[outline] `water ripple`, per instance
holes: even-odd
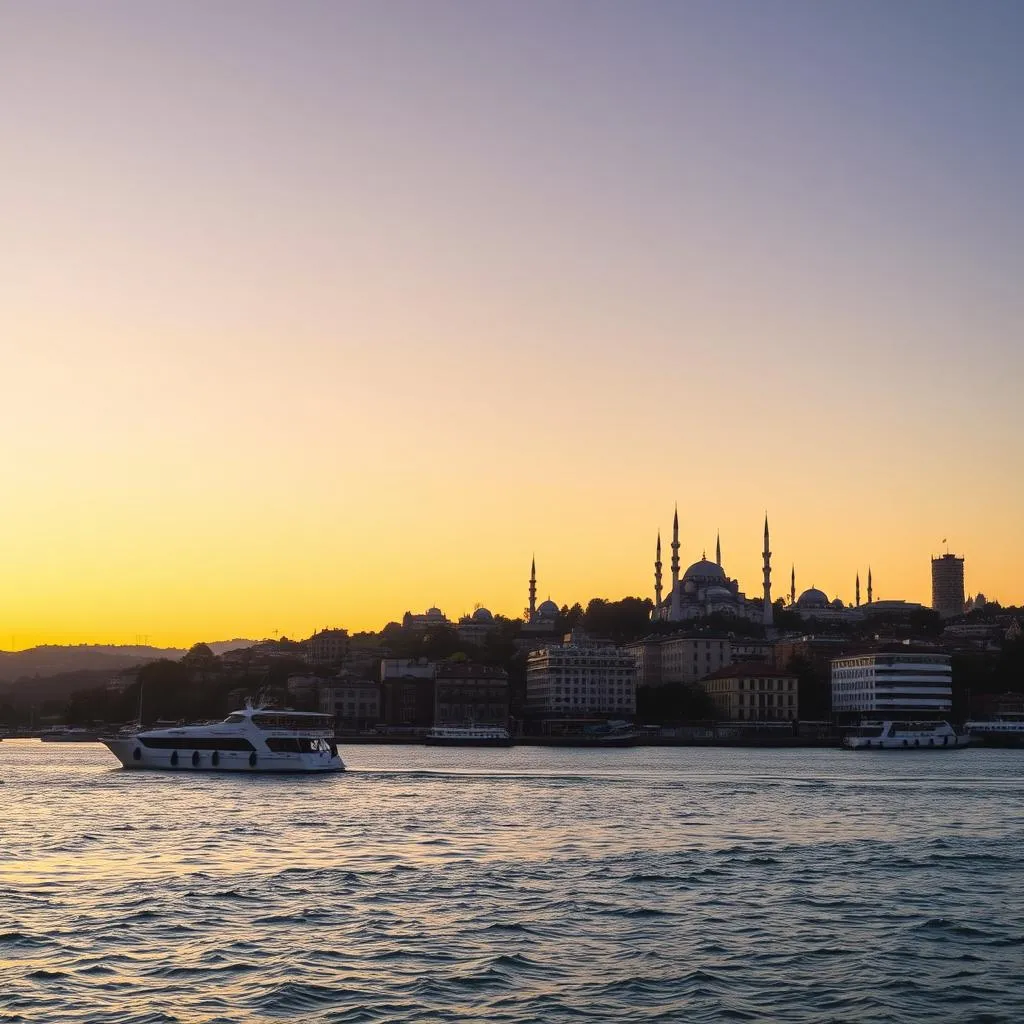
[[[688,749],[448,751],[364,746],[348,752],[353,771],[330,779],[150,775],[113,770],[103,747],[0,743],[0,851],[0,1020],[84,1024],[246,1024],[287,1019],[312,1024],[412,1021],[720,1021],[1016,1023],[1024,997],[1019,971],[1024,935],[1024,785],[1021,752],[975,751],[913,759],[862,758],[840,752]]]

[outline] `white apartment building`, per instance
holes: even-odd
[[[861,712],[877,714],[919,712],[948,713],[952,706],[952,671],[950,657],[946,654],[908,651],[869,653],[838,658],[831,660],[831,681],[832,709],[834,713]]]
[[[636,709],[636,668],[633,657],[629,653],[614,647],[566,645],[547,647],[530,653],[527,660],[526,679],[526,708],[530,713],[574,717],[592,714],[602,714],[633,717]]]

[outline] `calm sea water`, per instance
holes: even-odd
[[[414,747],[353,747],[342,750],[351,770],[340,776],[312,778],[126,772],[100,745],[0,742],[0,1021],[156,1022],[558,1021],[897,1021],[1018,1022],[1024,1018],[1024,752],[973,750],[927,754],[692,749],[448,751]]]

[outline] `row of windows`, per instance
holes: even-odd
[[[764,707],[785,706],[793,707],[795,702],[793,694],[752,694],[740,694],[738,698],[738,702],[741,707],[745,704],[752,706],[758,706],[758,699],[760,698],[760,706]]]
[[[248,739],[238,737],[182,736],[166,737],[145,737],[139,736],[138,740],[144,747],[157,749],[198,750],[230,750],[251,751],[256,749]]]

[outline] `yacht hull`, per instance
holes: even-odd
[[[101,739],[125,769],[191,772],[196,771],[262,773],[331,773],[345,770],[345,765],[339,756],[320,752],[280,753],[237,750],[193,749],[186,741],[177,749],[148,748],[134,739]]]

